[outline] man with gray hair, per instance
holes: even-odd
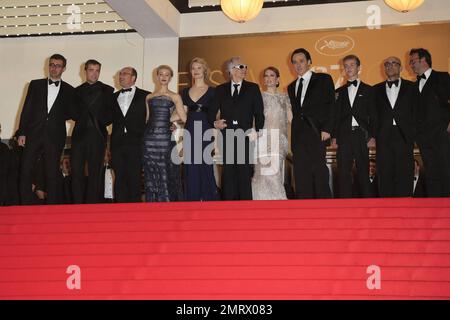
[[[231,81],[225,83],[220,85],[216,88],[215,97],[212,105],[209,110],[208,115],[209,120],[216,128],[220,130],[219,139],[222,139],[222,145],[219,141],[220,152],[223,158],[222,185],[222,198],[225,200],[252,200],[251,180],[253,172],[253,166],[250,164],[249,143],[248,133],[253,127],[254,122],[256,131],[261,130],[264,125],[263,102],[260,90],[257,84],[244,80],[247,72],[247,66],[240,57],[233,57],[228,61],[227,68]],[[220,119],[216,120],[217,112],[220,111]]]

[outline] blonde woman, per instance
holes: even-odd
[[[196,201],[219,200],[219,196],[213,170],[213,164],[209,164],[205,161],[203,153],[206,147],[212,142],[202,140],[205,131],[212,128],[208,120],[207,112],[214,99],[214,93],[215,89],[209,86],[206,82],[209,70],[206,62],[204,59],[196,57],[190,61],[190,73],[192,77],[192,83],[191,87],[185,88],[181,94],[183,103],[187,108],[188,112],[185,128],[185,134],[189,134],[189,139],[183,139],[184,161],[184,180],[185,200],[190,201]]]
[[[174,163],[171,158],[171,154],[172,150],[175,146],[175,142],[171,140],[172,133],[170,129],[170,123],[174,121],[186,122],[186,115],[180,95],[169,90],[168,85],[173,76],[173,71],[168,65],[161,65],[156,69],[157,77],[157,87],[155,91],[147,96],[147,116],[148,120],[143,140],[143,165],[145,177],[145,193],[147,202],[179,201],[183,199],[180,177],[179,166]]]

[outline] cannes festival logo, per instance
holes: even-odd
[[[352,50],[355,46],[355,42],[350,36],[344,35],[337,34],[325,36],[321,38],[316,42],[315,47],[316,51],[323,55],[330,56],[339,56],[344,54]]]

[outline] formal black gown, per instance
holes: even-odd
[[[170,130],[170,116],[175,107],[173,102],[170,97],[164,96],[158,96],[152,98],[147,102],[150,110],[150,117],[146,127],[143,139],[143,164],[145,179],[145,193],[147,202],[156,202],[179,201],[183,200],[183,195],[181,185],[179,165],[175,164],[171,158],[171,153],[175,145],[175,141],[171,141],[172,132]]]
[[[184,160],[184,184],[185,200],[190,201],[220,200],[213,171],[213,164],[207,164],[203,156],[204,149],[213,142],[203,140],[202,138],[206,130],[211,129],[211,126],[208,121],[207,116],[208,109],[214,97],[214,88],[209,87],[205,94],[199,98],[196,102],[192,100],[189,94],[189,88],[185,88],[182,92],[182,96],[183,104],[188,107],[187,120],[185,126],[186,133],[190,133],[190,139],[183,138]],[[195,155],[195,144],[199,144],[202,146],[196,151],[201,150],[201,154]],[[194,130],[195,126],[202,129]]]

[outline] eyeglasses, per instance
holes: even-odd
[[[384,67],[389,68],[387,67],[400,66],[400,63],[399,63],[395,61],[391,62],[387,61],[384,63]]]
[[[234,65],[233,68],[239,69],[243,70],[241,69],[247,69],[247,65],[241,64],[239,65]]]
[[[56,68],[62,68],[63,66],[64,65],[51,63],[50,62],[49,67]]]

